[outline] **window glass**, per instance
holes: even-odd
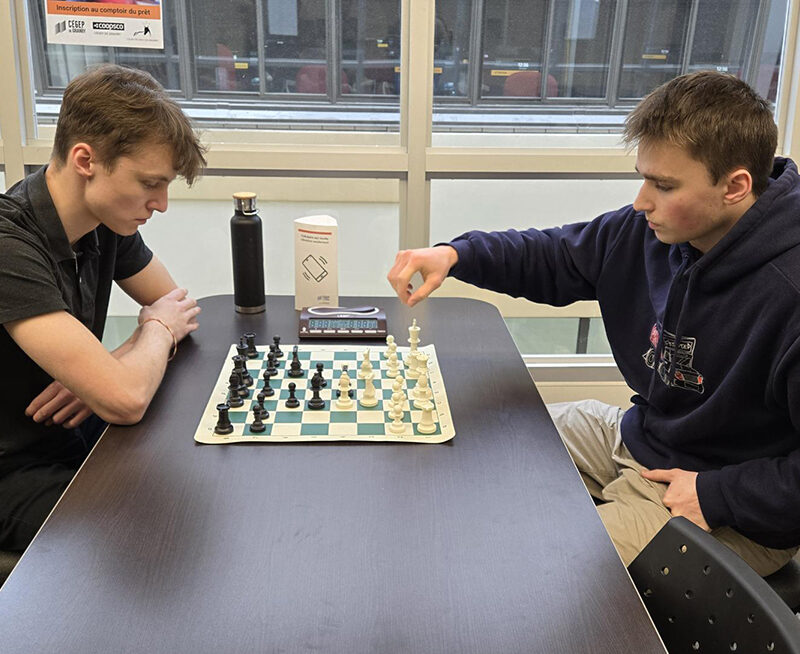
[[[639,99],[656,87],[681,73],[686,33],[691,3],[684,0],[662,0],[658,2],[647,0],[630,0],[626,19],[619,92],[618,97],[625,99]]]
[[[758,0],[699,0],[689,67],[689,71],[713,68],[744,77],[748,50],[752,42],[754,29],[756,25],[759,5]]]
[[[464,96],[468,95],[470,53],[470,43],[472,24],[472,3],[468,0],[441,0],[436,2],[434,45],[434,95],[439,96]]]
[[[762,46],[757,54],[758,65],[755,76],[754,87],[762,96],[773,102],[777,102],[778,83],[780,72],[781,56],[788,6],[788,0],[774,0],[771,4],[764,31],[761,37]]]
[[[40,58],[44,68],[39,71],[45,82],[36,86],[45,87],[36,89],[40,92],[48,88],[64,88],[71,79],[85,70],[88,66],[109,62],[134,67],[149,72],[168,90],[177,90],[181,88],[178,65],[178,47],[174,4],[168,1],[162,8],[164,32],[164,50],[54,44],[47,43],[45,37],[45,17],[37,3],[33,5],[31,15],[39,26],[39,31],[32,40],[35,51],[41,53]]]
[[[483,54],[480,97],[541,97],[542,77],[548,10],[548,2],[544,0],[503,0],[484,3],[483,30]]]
[[[211,0],[196,0],[186,6],[190,9],[191,35],[195,57],[195,77],[198,91],[244,92],[258,93],[260,85],[256,11],[255,0],[231,0],[225,3],[225,11],[218,11],[220,4]]]
[[[613,22],[616,5],[616,0],[571,0],[567,2],[555,2],[553,9],[553,33],[546,93],[546,97],[604,98],[606,94],[611,48]]]
[[[399,95],[400,37],[400,2],[396,0],[369,1],[369,10],[367,0],[341,0],[341,50],[342,92],[376,95]]]

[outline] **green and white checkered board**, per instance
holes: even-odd
[[[435,433],[422,435],[416,428],[422,413],[406,400],[403,420],[404,432],[396,435],[388,429],[393,420],[388,414],[391,402],[393,380],[387,372],[388,361],[383,356],[387,346],[341,345],[299,345],[298,354],[304,373],[303,377],[293,379],[287,375],[293,345],[282,345],[283,357],[277,360],[278,374],[269,381],[277,393],[263,402],[270,415],[264,422],[266,429],[260,433],[252,433],[249,426],[253,419],[252,407],[256,403],[255,396],[263,385],[262,373],[265,367],[268,347],[257,346],[258,358],[247,359],[247,368],[255,381],[242,407],[229,409],[229,416],[234,428],[231,434],[219,435],[214,430],[218,418],[216,405],[227,401],[229,377],[233,368],[232,357],[237,354],[235,345],[231,347],[195,434],[195,440],[204,443],[322,441],[348,440],[365,441],[396,441],[438,443],[454,438],[455,432],[441,372],[433,344],[419,347],[419,351],[428,355],[429,385],[433,394]],[[372,408],[362,407],[358,401],[363,393],[365,382],[357,377],[366,347],[369,347],[378,404]],[[326,407],[318,410],[307,409],[307,402],[312,396],[309,381],[319,361],[324,364],[323,375],[328,384],[319,393]],[[336,407],[336,392],[343,365],[347,365],[354,396],[352,410],[341,410]],[[397,353],[406,397],[418,382],[405,376],[407,369],[402,363],[409,351],[409,347],[397,347]],[[289,382],[295,382],[299,407],[292,409],[285,406]]]

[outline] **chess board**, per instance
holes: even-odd
[[[235,345],[230,348],[195,434],[195,440],[204,443],[322,441],[350,440],[357,441],[396,441],[438,443],[454,438],[455,432],[444,384],[434,345],[419,346],[418,350],[428,355],[429,385],[433,396],[435,431],[430,434],[419,433],[416,427],[422,415],[407,399],[404,406],[402,433],[394,433],[388,428],[393,419],[388,415],[394,379],[387,372],[386,346],[344,345],[298,345],[298,354],[304,373],[302,377],[292,378],[287,375],[293,345],[281,345],[284,356],[276,361],[278,374],[270,379],[270,384],[276,393],[263,402],[270,415],[264,422],[266,429],[260,433],[251,432],[250,424],[253,420],[252,408],[256,403],[255,396],[264,385],[262,373],[266,365],[266,346],[256,346],[258,357],[247,360],[246,367],[255,381],[242,407],[229,409],[229,417],[234,429],[232,433],[221,435],[215,432],[218,415],[216,407],[227,400],[229,375],[233,368],[232,357],[237,354]],[[358,401],[366,383],[358,377],[364,350],[369,347],[378,404],[371,408],[362,407]],[[350,411],[336,408],[337,384],[343,365],[347,365],[352,384],[354,403]],[[323,409],[312,410],[307,407],[307,400],[312,397],[309,381],[319,361],[324,364],[323,376],[328,384],[319,392],[326,405]],[[408,356],[409,347],[396,347],[400,364],[399,373],[403,380],[403,389],[407,396],[418,382],[406,377],[407,368],[402,361]],[[295,382],[299,407],[293,409],[285,407],[289,382]]]

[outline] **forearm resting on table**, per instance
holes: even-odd
[[[137,333],[122,351],[112,356],[89,330],[67,312],[59,311],[5,324],[6,329],[18,345],[45,371],[83,402],[104,421],[117,424],[131,424],[140,421],[160,383],[174,342],[170,331],[157,321],[149,321],[137,328]]]

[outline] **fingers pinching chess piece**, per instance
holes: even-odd
[[[387,360],[392,352],[396,351],[397,346],[395,342],[394,336],[390,334],[386,338],[386,343],[387,347],[383,354],[384,359],[385,357]]]
[[[373,369],[372,364],[370,360],[370,348],[366,348],[362,354],[363,359],[358,374],[358,379],[366,379],[367,374],[371,373]]]
[[[434,407],[432,402],[425,400],[427,401],[422,402],[420,408],[422,411],[421,419],[417,426],[417,432],[425,434],[430,434],[436,431],[437,427],[433,417],[433,409]]]
[[[274,337],[273,335],[273,339],[275,350],[275,354],[277,358],[282,358],[284,353],[280,350],[280,342],[281,338],[279,335],[275,335]]]
[[[250,431],[256,433],[260,433],[265,431],[266,427],[263,422],[262,413],[262,408],[258,405],[254,405],[252,409],[253,414],[254,418],[252,423],[250,425]]]
[[[284,405],[288,408],[296,408],[300,406],[299,400],[295,397],[296,389],[296,385],[294,382],[290,382],[288,385],[289,396]]]
[[[375,407],[378,403],[377,393],[374,384],[374,372],[370,372],[365,378],[365,387],[360,399],[359,400],[359,404],[364,407],[367,408]]]
[[[352,399],[351,380],[348,373],[348,369],[346,365],[343,365],[341,374],[339,379],[337,392],[338,398],[336,401],[336,408],[343,410],[348,410],[352,408],[354,404]]]
[[[214,430],[215,434],[222,435],[232,433],[233,427],[228,414],[230,408],[228,403],[219,403],[216,407],[218,414],[218,420]]]
[[[243,335],[245,340],[247,348],[246,353],[246,357],[249,359],[253,359],[258,357],[257,349],[255,343],[256,334],[253,332],[247,332]]]

